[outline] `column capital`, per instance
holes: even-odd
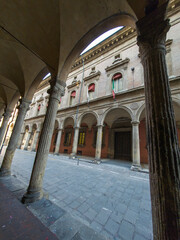
[[[136,120],[134,120],[130,122],[132,123],[130,124],[135,125],[139,125],[140,122]]]
[[[166,34],[170,28],[169,19],[165,20],[167,4],[166,2],[150,14],[141,19],[136,23],[138,36],[137,39],[137,43],[139,46],[142,61],[144,57],[145,57],[150,53],[152,54],[154,51],[157,52],[157,50],[164,51],[165,53],[166,49],[165,46]]]
[[[98,128],[103,127],[105,126],[102,124],[100,124],[95,126]]]
[[[57,79],[53,78],[49,81],[51,86],[51,87],[52,88],[48,89],[47,94],[48,92],[51,96],[53,98],[59,101],[60,101],[60,99],[63,95],[64,97],[66,83],[62,81],[57,81],[55,80]]]
[[[63,128],[58,128],[58,131],[63,131]]]
[[[20,105],[17,107],[20,111],[21,108],[21,110],[26,112],[27,111],[28,111],[30,103],[31,103],[31,101],[24,98],[22,98],[18,101],[20,101]]]

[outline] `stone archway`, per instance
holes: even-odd
[[[106,123],[109,128],[109,136],[108,155],[109,158],[114,159],[127,160],[132,161],[132,127],[131,122],[132,118],[130,112],[129,111],[124,109],[125,108],[113,108],[115,109],[111,109],[106,112],[103,119],[103,123]]]
[[[98,115],[94,112],[85,112],[84,114],[80,115],[78,122],[79,132],[77,142],[77,155],[82,155],[86,156],[95,157],[96,143],[97,127],[98,119]]]

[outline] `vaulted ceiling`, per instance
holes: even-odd
[[[38,74],[47,67],[51,73],[55,75],[61,80],[65,81],[73,62],[84,48],[94,39],[102,33],[111,28],[124,25],[134,27],[136,21],[144,16],[144,10],[148,0],[83,0],[40,0],[22,1],[16,0],[10,1],[4,0],[0,0],[0,8],[1,10],[0,19],[0,97],[1,101],[8,105],[16,92],[17,90],[21,96],[26,97],[30,89],[42,80],[37,78]],[[165,0],[159,0],[159,5],[165,3]],[[36,84],[33,85],[34,79],[37,79]],[[9,86],[3,86],[4,83]]]

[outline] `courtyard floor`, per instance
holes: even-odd
[[[152,234],[152,225],[151,208],[149,182],[149,174],[140,172],[134,172],[130,170],[130,163],[107,160],[98,165],[92,163],[87,158],[78,162],[62,155],[56,156],[49,154],[44,180],[44,191],[49,192],[49,200],[65,212],[81,223],[104,237],[104,239],[133,240],[142,240],[153,239]],[[36,153],[27,151],[17,150],[14,157],[12,167],[12,174],[23,184],[27,187],[29,182],[34,159]],[[48,226],[50,230],[58,235],[57,229],[58,223],[58,219]],[[41,219],[40,215],[36,214],[36,209],[29,209]],[[63,237],[62,236],[58,239],[72,239],[72,237]],[[3,153],[2,151],[1,162]]]

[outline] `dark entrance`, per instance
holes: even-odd
[[[114,147],[115,145],[114,154],[114,158],[116,159],[127,160],[131,161],[131,150],[132,152],[131,143],[131,132],[115,132],[115,142]]]

